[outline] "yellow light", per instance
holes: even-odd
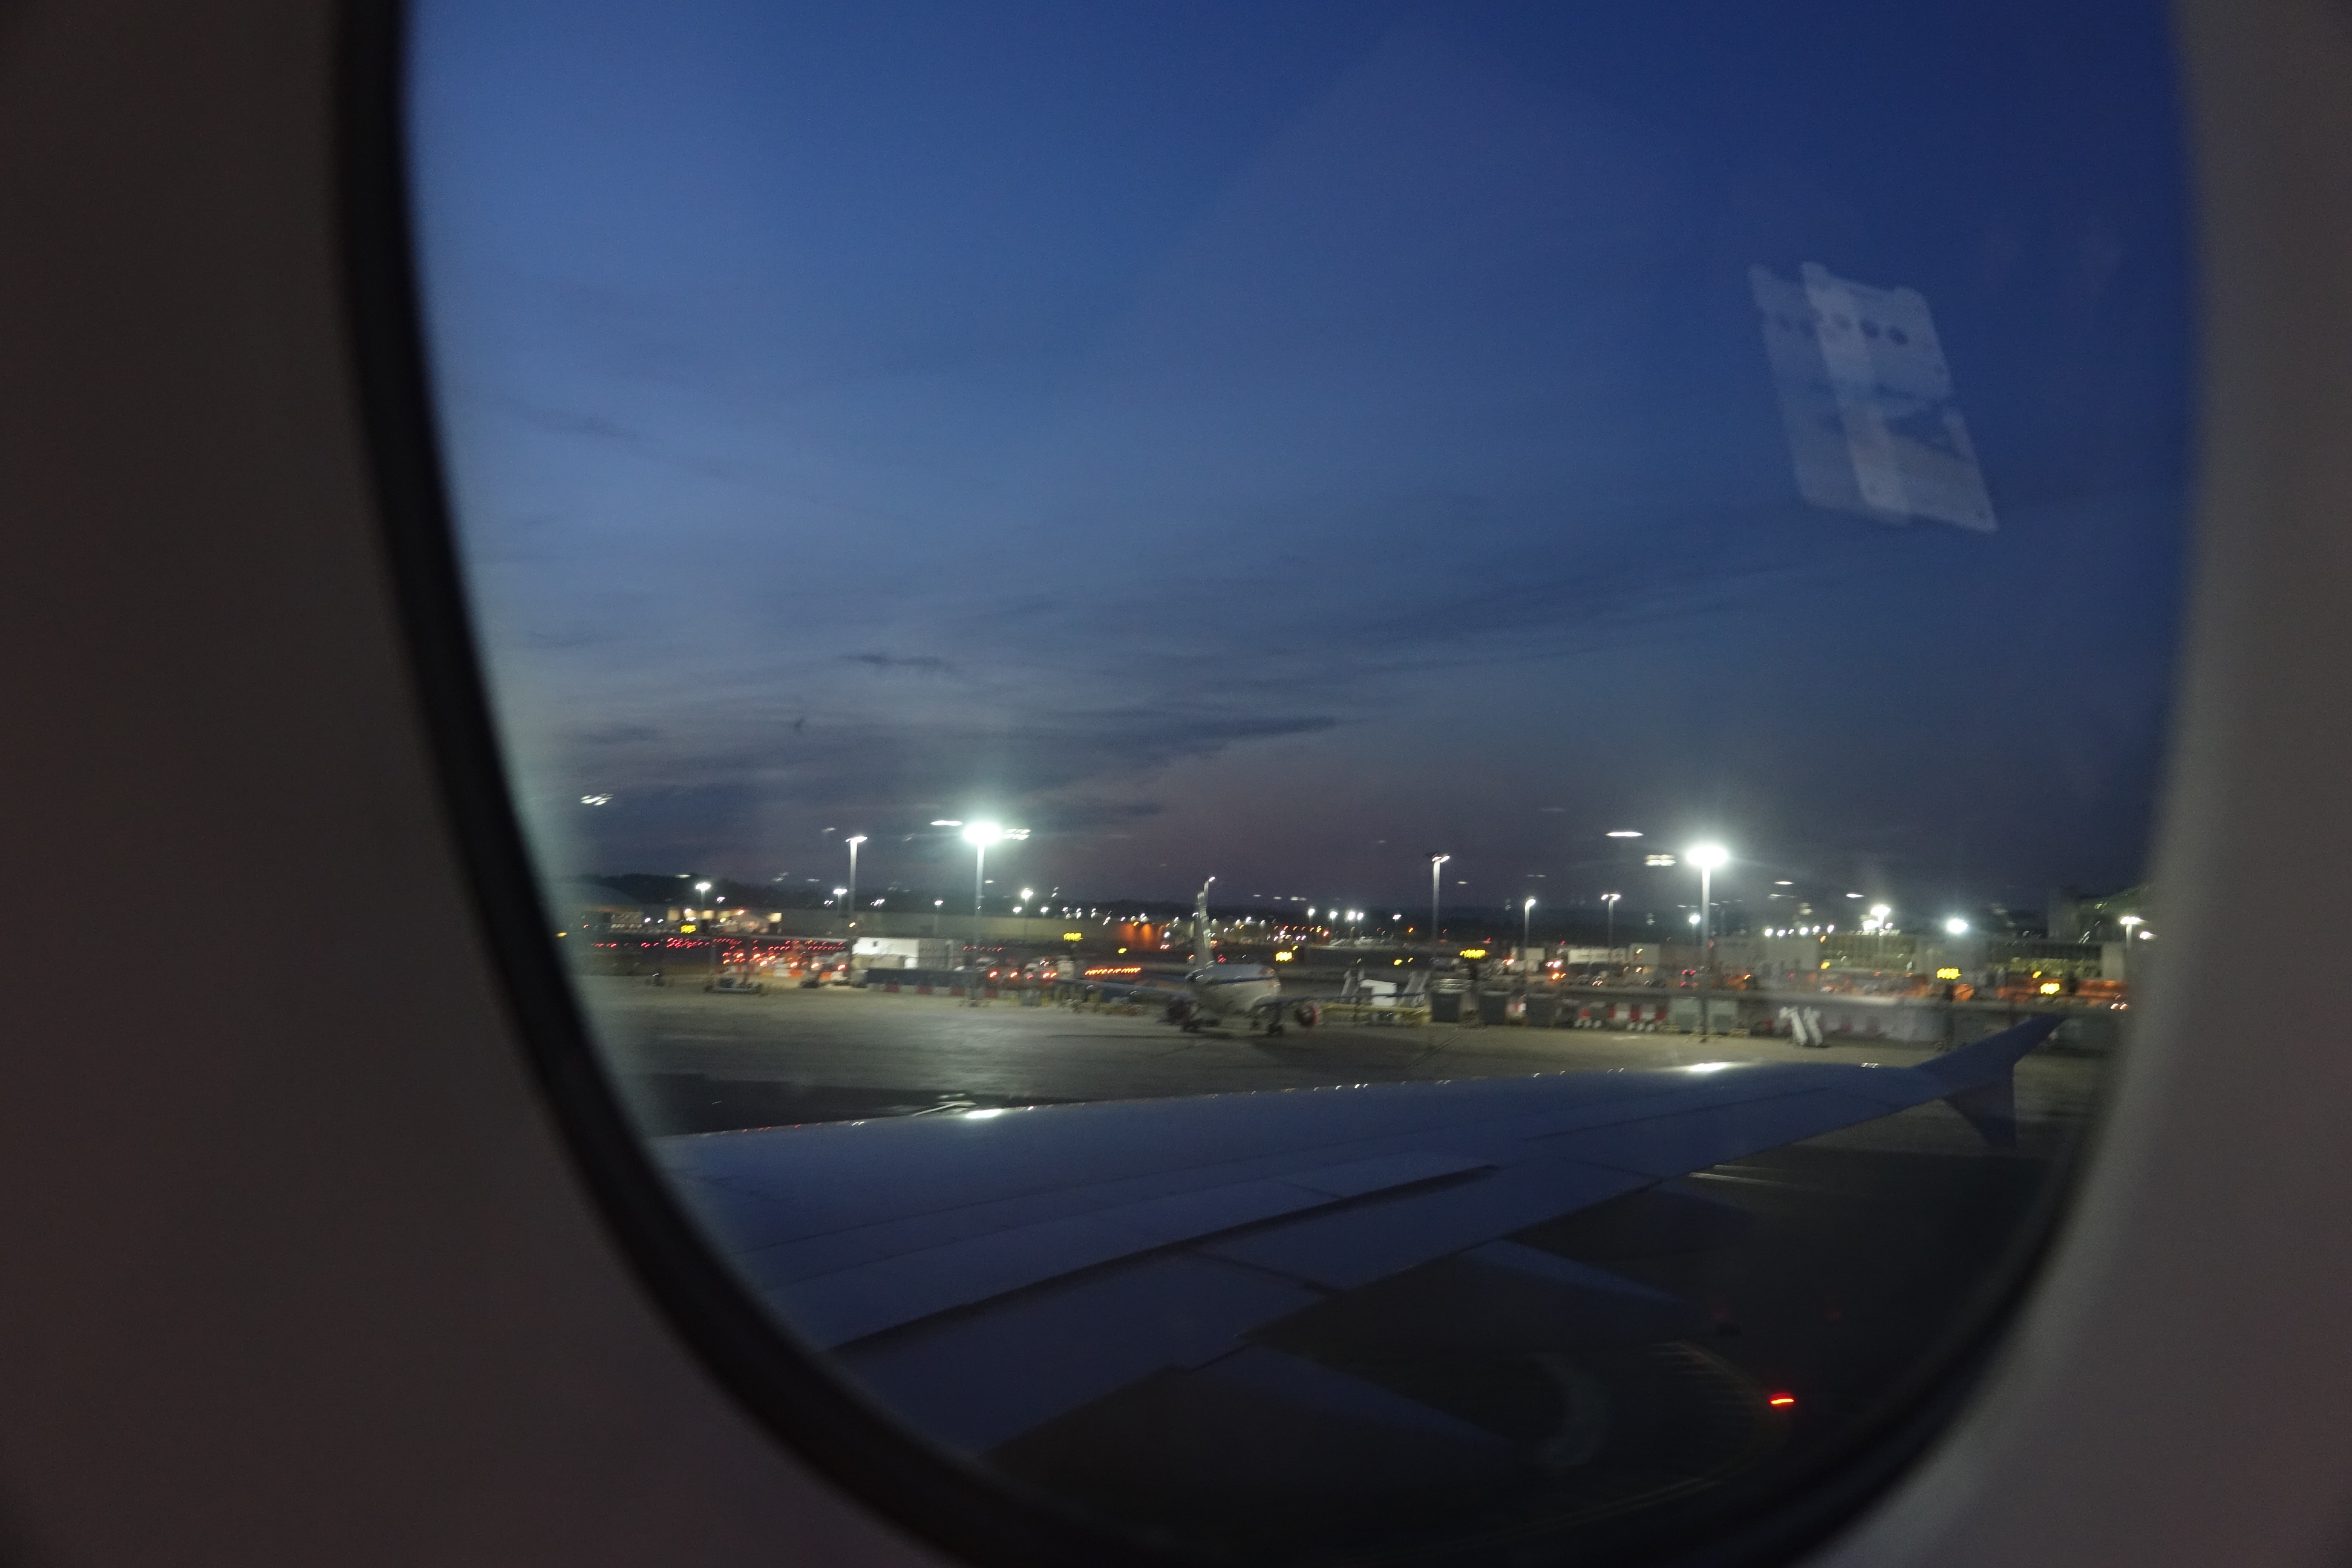
[[[1937,969],[1934,976],[1937,979],[1949,981],[1960,979],[1961,972],[1958,967],[1945,967]]]
[[[680,933],[693,933],[698,928],[694,922],[685,922],[679,926]]]
[[[1465,959],[1474,960],[1482,959],[1488,955],[1488,950],[1482,948],[1462,949],[1459,955]]]
[[[1832,966],[1830,961],[1824,960],[1820,963],[1819,968],[1826,970]]]
[[[1063,940],[1069,942],[1078,942],[1083,940],[1083,933],[1076,931],[1066,931],[1063,936]]]
[[[1274,962],[1278,963],[1293,962],[1294,955],[1290,951],[1276,952],[1274,955]]]
[[[2040,994],[2045,995],[2056,995],[2061,994],[2063,986],[2058,982],[2045,982],[2039,988]]]

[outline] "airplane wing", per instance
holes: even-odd
[[[786,1323],[924,1432],[972,1450],[985,1449],[1164,1369],[1183,1369],[1412,1426],[1452,1420],[1360,1381],[1250,1342],[1251,1333],[1328,1300],[1441,1258],[1464,1258],[1535,1289],[1582,1300],[1653,1294],[1625,1279],[1508,1239],[1518,1230],[1676,1176],[1941,1098],[1997,1142],[2012,1134],[2011,1067],[2056,1026],[2045,1016],[1911,1068],[1806,1063],[1738,1064],[1101,1102],[661,1139],[658,1155],[721,1249]]]

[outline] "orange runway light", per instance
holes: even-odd
[[[1767,1402],[1769,1406],[1777,1408],[1790,1408],[1794,1406],[1797,1402],[1793,1394],[1783,1393],[1770,1395]]]

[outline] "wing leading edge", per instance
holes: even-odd
[[[971,1450],[985,1449],[1166,1368],[1276,1384],[1290,1396],[1360,1405],[1344,1413],[1392,1426],[1407,1417],[1366,1384],[1342,1398],[1347,1379],[1248,1342],[1246,1335],[1339,1295],[1445,1258],[1508,1272],[1518,1286],[1592,1301],[1640,1288],[1508,1241],[1515,1232],[1667,1179],[1937,1100],[1948,1100],[1993,1142],[2013,1138],[2012,1066],[2056,1026],[2042,1016],[1909,1068],[1807,1063],[1754,1064],[1221,1095],[719,1133],[661,1141],[660,1156],[683,1194],[740,1272],[796,1332],[833,1353],[871,1392],[928,1434]]]

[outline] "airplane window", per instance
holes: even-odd
[[[545,924],[535,942],[643,1165],[766,1336],[758,1352],[841,1395],[819,1422],[731,1361],[748,1396],[837,1473],[896,1464],[966,1500],[924,1527],[969,1546],[995,1505],[1094,1560],[1468,1563],[1628,1560],[1824,1530],[1927,1442],[2028,1278],[2167,932],[2144,868],[2174,664],[2189,475],[2191,273],[2167,13],[2142,0],[1552,5],[1516,0],[787,5],[420,1],[411,11],[404,114],[422,332],[470,633]]]

